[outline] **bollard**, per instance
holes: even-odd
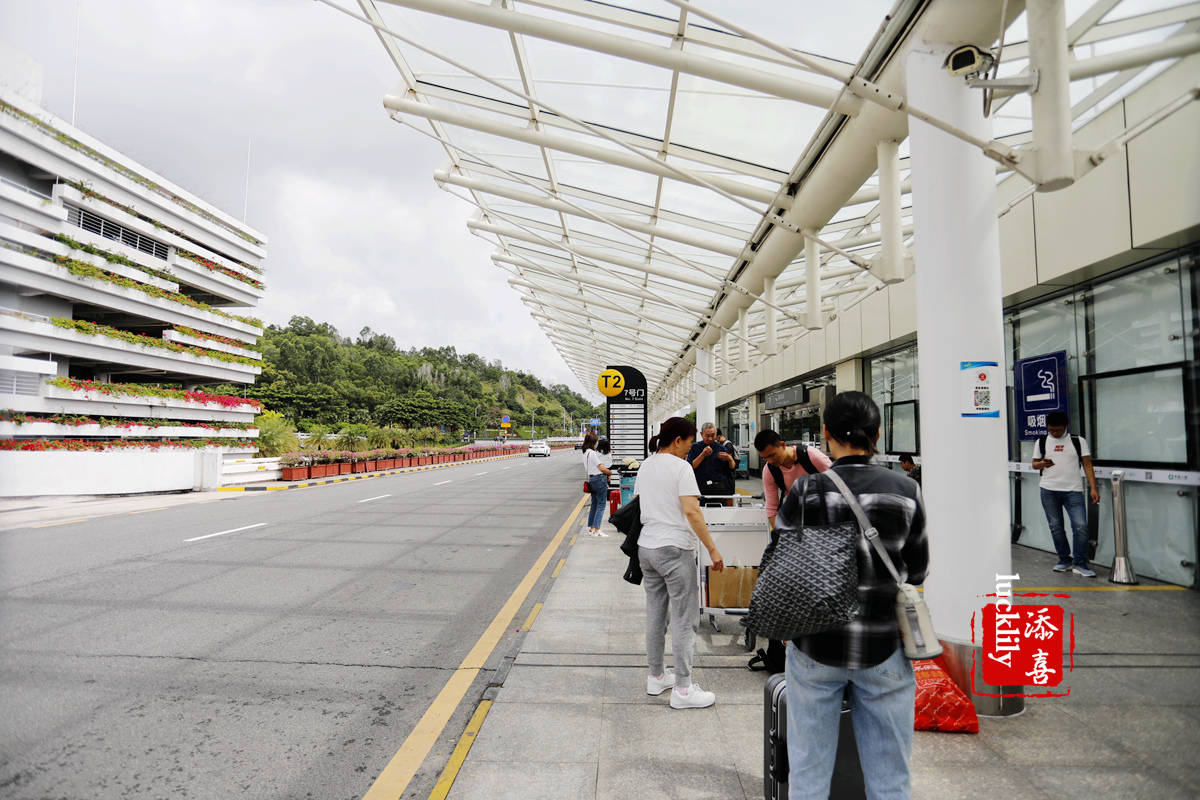
[[[1111,475],[1112,487],[1114,535],[1114,557],[1109,579],[1112,583],[1132,585],[1138,584],[1137,576],[1129,560],[1126,521],[1124,489],[1124,472],[1120,470],[1113,470]]]

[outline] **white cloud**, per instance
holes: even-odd
[[[598,398],[593,387],[580,385],[489,259],[490,245],[469,234],[464,224],[471,208],[435,187],[431,173],[446,160],[439,145],[389,120],[381,99],[400,79],[370,30],[322,5],[284,0],[108,0],[81,4],[77,120],[83,130],[239,218],[248,200],[247,222],[268,235],[267,295],[257,314],[269,322],[284,323],[294,314],[332,323],[346,336],[355,336],[364,325],[393,336],[401,347],[452,346],[533,373],[547,383],[563,383]],[[43,63],[45,107],[63,118],[71,117],[76,0],[0,3],[0,39]],[[247,142],[250,146],[249,192],[246,197]]]

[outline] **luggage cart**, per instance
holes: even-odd
[[[706,524],[727,566],[736,561],[739,566],[756,567],[760,562],[762,554],[771,539],[762,495],[731,495],[719,499],[734,499],[734,505],[725,507],[702,507]],[[710,624],[715,631],[720,631],[716,616],[717,612],[733,616],[744,616],[749,609],[743,608],[711,607],[707,605],[707,572],[712,563],[705,548],[699,548],[698,569],[699,600],[702,614],[707,614]],[[755,634],[746,629],[743,639],[747,650],[752,652],[756,639]]]

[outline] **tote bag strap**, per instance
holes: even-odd
[[[862,534],[879,555],[898,586],[903,584],[890,556],[879,541],[877,529],[872,525],[855,496],[841,477],[832,468],[821,474],[830,478],[839,490],[851,508],[856,518]]]

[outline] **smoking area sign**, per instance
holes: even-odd
[[[1020,431],[1019,438],[1023,441],[1032,441],[1047,433],[1046,416],[1053,412],[1067,412],[1069,399],[1066,350],[1020,359],[1014,364],[1014,382],[1017,420]]]

